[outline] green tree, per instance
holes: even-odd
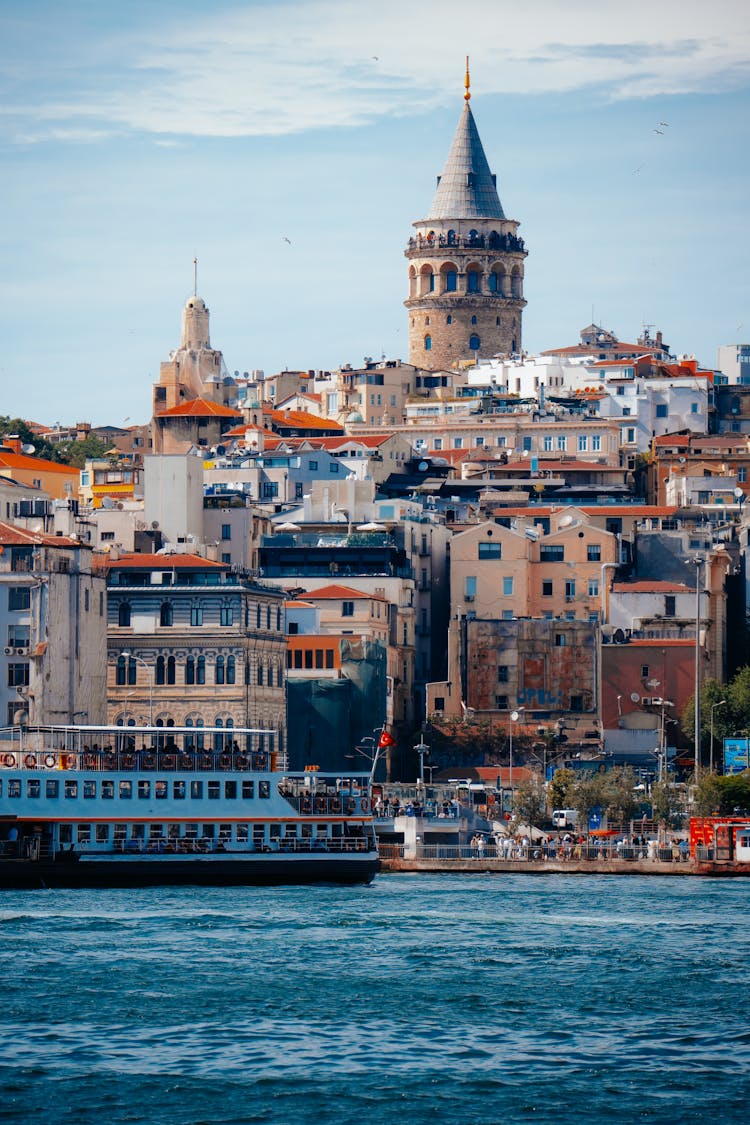
[[[66,441],[59,443],[58,449],[59,453],[59,458],[62,462],[78,468],[83,468],[87,460],[102,459],[110,447],[109,443],[105,442],[90,433],[83,441]]]
[[[623,824],[632,819],[640,809],[640,799],[635,789],[637,780],[633,770],[629,767],[607,771],[603,776],[604,780],[603,794],[606,805],[607,816],[619,823]]]
[[[703,777],[697,787],[694,805],[695,814],[705,816],[714,815],[727,816],[736,813],[743,815],[750,811],[750,770],[742,773],[720,777],[712,774]]]
[[[701,686],[701,759],[704,763],[710,756],[710,739],[712,706],[714,719],[714,762],[720,762],[723,739],[750,730],[750,667],[746,666],[739,670],[727,685],[712,679],[705,680]],[[686,705],[681,718],[681,727],[688,738],[693,742],[695,698],[693,694]],[[724,699],[726,704],[720,707],[714,706]]]
[[[560,808],[569,808],[578,807],[573,804],[573,794],[576,783],[576,773],[572,770],[564,768],[556,770],[547,787],[548,806],[553,809]]]
[[[515,788],[513,799],[513,813],[517,820],[528,826],[538,826],[547,819],[545,786],[540,774],[532,774],[529,780],[523,782]]]
[[[23,419],[0,415],[0,438],[9,435],[16,435],[24,445],[34,445],[35,451],[33,455],[43,459],[59,461],[57,447],[36,435]]]

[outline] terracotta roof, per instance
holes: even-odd
[[[337,430],[343,434],[345,428],[337,423],[326,418],[322,418],[304,411],[290,410],[280,410],[272,409],[270,413],[273,424],[294,427],[292,428]]]
[[[381,595],[372,593],[368,593],[342,585],[334,584],[330,585],[306,592],[304,596],[306,600],[313,602],[320,599],[367,599],[371,600],[388,601]]]
[[[21,527],[4,521],[0,521],[0,545],[11,546],[43,546],[65,547],[80,547],[81,543],[77,540],[66,537],[33,532]]]
[[[4,466],[12,469],[35,470],[42,472],[54,472],[68,475],[77,478],[80,472],[76,467],[22,454],[16,454],[11,452],[1,451],[0,456],[0,466]]]
[[[228,570],[228,564],[215,562],[193,554],[188,554],[124,553],[117,559],[107,559],[107,569],[129,568],[138,569],[186,569],[209,568]]]
[[[531,516],[548,517],[554,514],[563,514],[570,509],[579,511],[586,515],[626,516],[647,517],[672,517],[680,510],[677,506],[624,505],[604,505],[590,506],[576,505],[540,506],[504,507],[495,509],[494,514],[505,516]]]
[[[197,398],[157,413],[155,417],[208,417],[212,416],[223,417],[242,417],[242,412],[201,398]]]

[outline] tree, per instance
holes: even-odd
[[[540,774],[532,774],[529,780],[523,782],[515,788],[513,799],[513,814],[522,823],[529,826],[537,826],[547,819],[545,786]]]
[[[0,438],[10,434],[18,437],[23,445],[34,445],[35,451],[34,455],[41,458],[55,461],[59,460],[57,448],[34,433],[23,419],[0,415]]]
[[[722,816],[741,815],[750,812],[750,770],[742,773],[720,777],[712,774],[703,777],[697,786],[694,805],[695,813],[700,816],[717,815]]]
[[[573,793],[576,783],[576,773],[572,770],[565,768],[557,769],[547,786],[548,804],[552,809],[578,807],[573,804]]]
[[[62,462],[78,468],[83,468],[87,460],[102,459],[110,447],[109,443],[105,442],[90,433],[83,441],[65,441],[58,444],[59,457]]]

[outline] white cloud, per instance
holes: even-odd
[[[627,5],[606,0],[528,0],[523,8],[500,0],[468,0],[458,8],[453,0],[432,0],[428,9],[394,0],[367,5],[358,0],[267,1],[211,10],[188,6],[174,26],[144,27],[118,39],[108,35],[99,56],[90,41],[80,46],[80,68],[74,58],[47,78],[46,98],[37,102],[29,91],[21,108],[6,99],[4,114],[17,122],[17,135],[62,137],[103,130],[194,136],[233,136],[294,133],[321,127],[351,126],[387,115],[413,114],[461,96],[464,51],[470,52],[474,89],[483,96],[495,93],[547,94],[594,86],[603,97],[618,99],[726,88],[746,79],[750,48],[750,26],[736,0],[716,0],[710,5],[689,0],[633,0]]]

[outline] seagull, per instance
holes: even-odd
[[[291,245],[291,241],[288,237],[284,236],[283,237],[283,241],[284,241],[290,245]]]
[[[633,174],[639,173],[643,166],[644,168],[644,164],[640,164],[636,169],[634,169],[632,174]]]
[[[370,58],[375,61],[379,61],[379,57],[377,56],[373,56]]]
[[[656,128],[654,128],[654,132],[660,135],[664,135],[664,130]]]
[[[670,123],[663,121],[659,121],[658,124],[663,126],[668,127]]]

